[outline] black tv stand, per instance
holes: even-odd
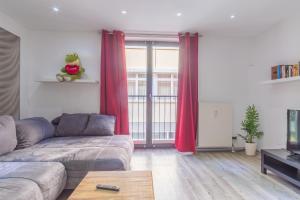
[[[290,151],[290,156],[289,154],[288,158],[293,159],[300,162],[300,154],[292,153]]]
[[[288,181],[297,186],[300,187],[300,155],[298,154],[292,154],[288,151],[283,149],[273,149],[271,150],[262,150],[261,153],[261,172],[265,174],[267,174],[267,170],[271,171],[285,180]]]

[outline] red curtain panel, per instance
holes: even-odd
[[[192,35],[189,33],[179,34],[179,63],[178,86],[178,102],[177,107],[178,111],[177,116],[176,133],[175,144],[178,151],[183,152],[195,152],[196,147],[196,138],[198,118],[198,33]]]
[[[127,80],[127,76],[125,56],[125,37],[124,33],[120,31],[109,32],[103,29],[102,34],[101,61],[101,74],[100,109],[100,113],[103,114],[112,115],[116,116],[116,121],[115,134],[120,134],[129,135],[128,107],[128,99]]]

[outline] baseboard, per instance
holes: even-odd
[[[197,152],[225,152],[223,151],[228,152],[232,152],[232,148],[230,147],[210,147],[204,148],[198,147],[196,148]],[[244,151],[245,148],[243,147],[235,147],[234,150],[235,152],[240,151]]]
[[[150,145],[142,144],[134,144],[134,148],[137,149],[153,149],[168,148],[175,148],[175,145],[173,144],[166,144],[160,143],[162,144],[154,144]]]

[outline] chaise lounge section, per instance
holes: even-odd
[[[47,139],[31,147],[24,149],[14,151],[6,155],[0,157],[0,162],[59,162],[64,165],[68,175],[66,189],[73,189],[77,186],[88,171],[106,171],[125,170],[129,170],[130,166],[130,162],[133,150],[133,144],[128,136],[101,136],[103,137],[95,136],[79,136],[77,137],[60,137]]]
[[[38,200],[42,199],[47,200],[51,200],[56,199],[63,190],[65,186],[67,178],[66,172],[64,167],[61,163],[55,162],[0,162],[0,199],[4,199],[11,200],[9,199],[28,200]]]
[[[70,132],[74,128],[64,127],[68,131],[62,132],[63,129],[60,123],[69,125],[68,120],[76,118],[81,118],[83,114],[67,114],[63,114],[60,119],[55,121],[54,128],[45,118],[34,118],[18,121],[16,123],[16,132],[12,126],[10,131],[0,130],[0,134],[6,135],[10,133],[9,140],[13,141],[12,134],[19,139],[15,149],[10,148],[7,152],[0,154],[0,185],[7,185],[10,189],[6,191],[0,190],[0,197],[14,195],[13,189],[21,187],[26,188],[21,186],[30,181],[32,186],[30,190],[26,189],[27,195],[33,197],[28,199],[56,199],[63,189],[74,189],[89,171],[103,171],[126,170],[130,170],[130,162],[134,147],[130,137],[123,135],[114,135],[114,125],[115,121],[114,117],[91,114],[84,114],[88,116],[87,122],[81,124],[84,128],[75,126],[75,135]],[[56,188],[51,192],[45,183],[49,183],[53,180],[52,188]],[[13,186],[12,178],[17,180],[15,186]],[[35,191],[38,186],[40,192]],[[80,128],[81,133],[76,132]],[[57,133],[59,127],[61,132]],[[0,123],[3,121],[0,116]],[[47,181],[47,176],[51,179]],[[7,116],[3,117],[7,120]],[[98,118],[95,122],[95,117]]]

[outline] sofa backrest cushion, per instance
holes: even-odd
[[[33,117],[35,118],[30,118],[16,121],[17,141],[18,139],[17,149],[21,149],[29,147],[47,138],[53,137],[54,135],[54,127],[47,119],[40,117]]]
[[[89,123],[88,121],[87,127],[84,132],[83,135],[90,136],[110,136],[114,135],[115,125],[115,120],[116,120],[114,116],[106,115],[95,114],[91,114],[89,118]]]
[[[89,116],[89,114],[79,113],[77,114],[63,114],[60,119],[56,129],[56,136],[63,136],[61,137],[70,136],[78,136],[82,135],[82,134],[86,128],[88,122]]]
[[[14,150],[17,144],[16,130],[15,125],[14,119],[10,116],[6,116],[6,115],[4,116],[0,116],[0,155],[2,155],[6,153],[8,153]]]
[[[52,125],[57,126],[59,123],[62,115],[59,116],[55,118],[51,121]]]

